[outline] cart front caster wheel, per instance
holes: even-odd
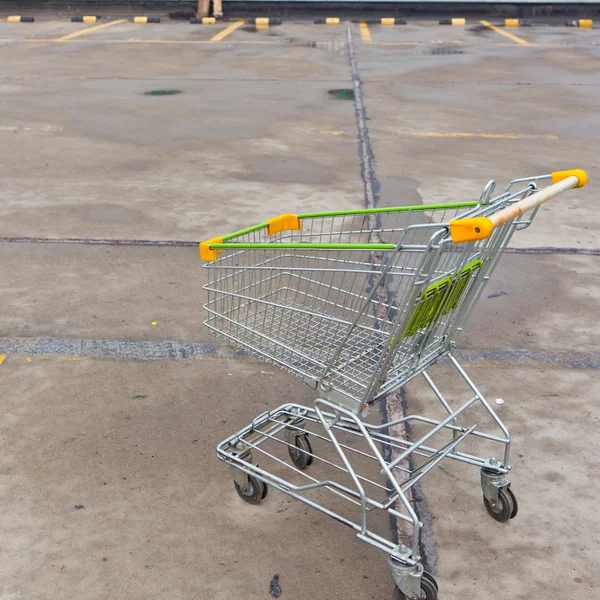
[[[424,571],[421,580],[421,600],[438,600],[438,584],[432,575]],[[394,600],[408,600],[407,596],[396,586],[394,594]]]
[[[234,483],[235,488],[239,496],[246,502],[253,505],[258,504],[267,496],[268,486],[261,481],[250,475],[248,475],[248,487],[245,492],[235,480]]]
[[[484,504],[489,514],[496,520],[500,522],[505,522],[516,516],[518,511],[518,506],[515,494],[512,491],[510,487],[498,488],[498,502],[496,506],[492,506],[484,495]]]
[[[305,469],[313,463],[312,448],[307,434],[296,436],[295,446],[288,446],[289,455],[294,465],[300,469]]]

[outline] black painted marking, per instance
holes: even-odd
[[[13,338],[5,337],[0,339],[0,354],[9,355],[39,356],[48,355],[88,358],[109,358],[125,360],[202,359],[255,359],[251,353],[228,346],[208,343],[182,342],[167,340],[147,341],[78,339],[62,338]],[[483,367],[500,364],[505,367],[589,369],[594,370],[600,369],[600,352],[551,352],[543,353],[527,349],[506,350],[480,349],[455,351],[454,355],[459,361],[472,367]],[[442,359],[439,364],[449,364],[448,359]]]

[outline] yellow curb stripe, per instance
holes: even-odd
[[[526,46],[530,45],[530,43],[523,39],[511,33],[504,31],[501,29],[484,20],[481,20],[480,23],[492,30],[505,37],[513,41],[518,44]]]
[[[2,364],[6,358],[6,355],[4,354],[0,354],[0,364]]]
[[[363,20],[359,21],[360,31],[362,38],[363,42],[367,44],[371,44],[372,42],[371,34],[370,33],[367,22]]]
[[[119,19],[102,24],[92,27],[85,28],[72,33],[61,37],[56,39],[55,41],[67,41],[80,36],[88,34],[88,33],[112,26],[118,24],[123,23],[127,21],[126,19]]]
[[[212,42],[217,42],[221,41],[232,33],[240,27],[245,24],[246,20],[239,20],[218,33],[209,40]]]

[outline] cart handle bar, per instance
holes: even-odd
[[[537,207],[563,192],[573,188],[583,187],[587,183],[588,177],[585,171],[579,169],[551,173],[553,184],[487,217],[479,217],[451,220],[449,224],[452,241],[456,243],[470,242],[488,238],[494,229]]]

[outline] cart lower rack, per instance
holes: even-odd
[[[518,506],[508,478],[511,439],[508,430],[453,355],[455,342],[514,232],[529,227],[541,204],[571,188],[584,186],[588,179],[584,171],[574,170],[512,181],[501,194],[494,196],[495,182],[488,183],[478,202],[290,215],[284,215],[245,230],[199,244],[209,274],[206,325],[218,335],[254,355],[303,377],[317,392],[313,407],[285,404],[256,418],[253,422],[218,445],[217,456],[231,466],[235,487],[242,500],[258,504],[271,486],[319,510],[355,530],[358,538],[387,553],[398,600],[437,600],[437,582],[423,567],[418,545],[422,526],[409,500],[410,489],[444,459],[479,467],[485,508],[494,519],[505,522],[517,515]],[[376,426],[365,421],[369,407],[417,377],[422,377],[431,396],[426,415],[409,415]],[[434,381],[435,364],[441,361],[451,366],[467,393],[461,400],[443,394],[444,381]],[[386,514],[403,524],[401,544],[396,544],[378,526],[377,514]],[[539,190],[539,182],[551,178],[552,185]]]

